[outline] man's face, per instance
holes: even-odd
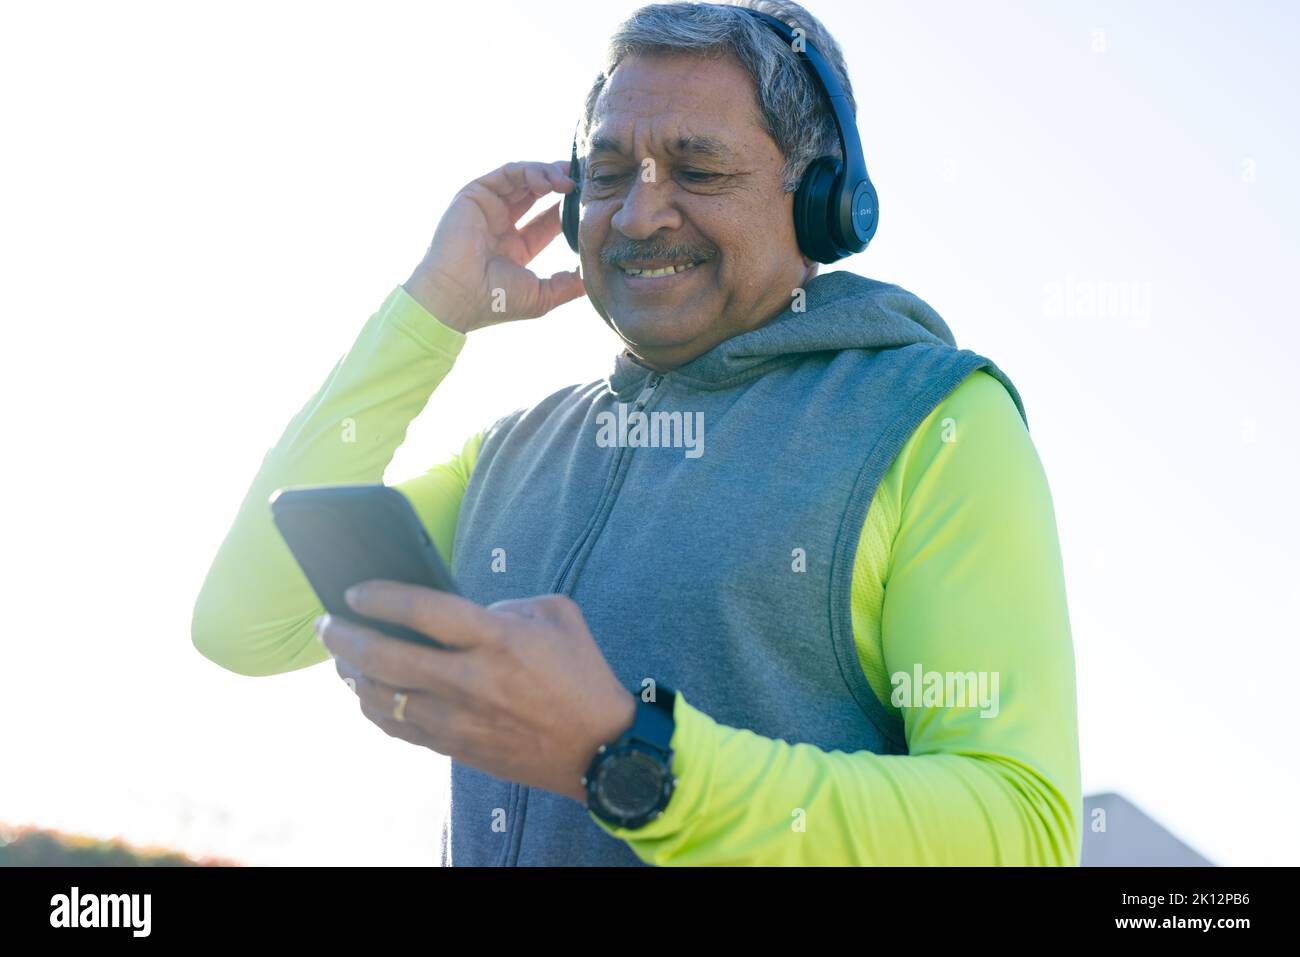
[[[783,191],[780,175],[784,157],[763,127],[749,76],[734,58],[705,59],[687,55],[629,57],[614,70],[595,106],[583,191],[580,247],[585,289],[594,307],[637,356],[660,368],[673,368],[737,334],[765,323],[789,305],[792,293],[816,272],[798,250],[792,218],[792,195]],[[652,268],[685,268],[666,275],[646,275]]]

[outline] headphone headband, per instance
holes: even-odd
[[[750,8],[737,7],[771,28],[811,70],[830,110],[839,140],[846,177],[855,180],[866,180],[867,176],[863,154],[854,116],[850,110],[847,98],[833,70],[817,48],[809,42],[804,43],[802,51],[794,51],[795,35],[790,26],[773,16]]]

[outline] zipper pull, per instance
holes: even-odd
[[[652,393],[662,380],[663,374],[656,373],[651,375],[646,385],[634,403],[633,410],[637,411],[641,410]]]

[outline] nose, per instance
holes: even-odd
[[[672,202],[670,196],[672,184],[649,181],[640,173],[633,178],[633,182],[622,203],[611,219],[611,226],[629,239],[640,240],[648,239],[661,229],[673,230],[682,226],[682,217]]]

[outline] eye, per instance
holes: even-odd
[[[588,176],[588,182],[594,186],[599,187],[606,187],[611,186],[619,180],[621,174],[613,173],[599,173]]]
[[[716,180],[722,174],[699,170],[687,169],[681,171],[681,175],[689,182],[694,183],[707,183]]]

